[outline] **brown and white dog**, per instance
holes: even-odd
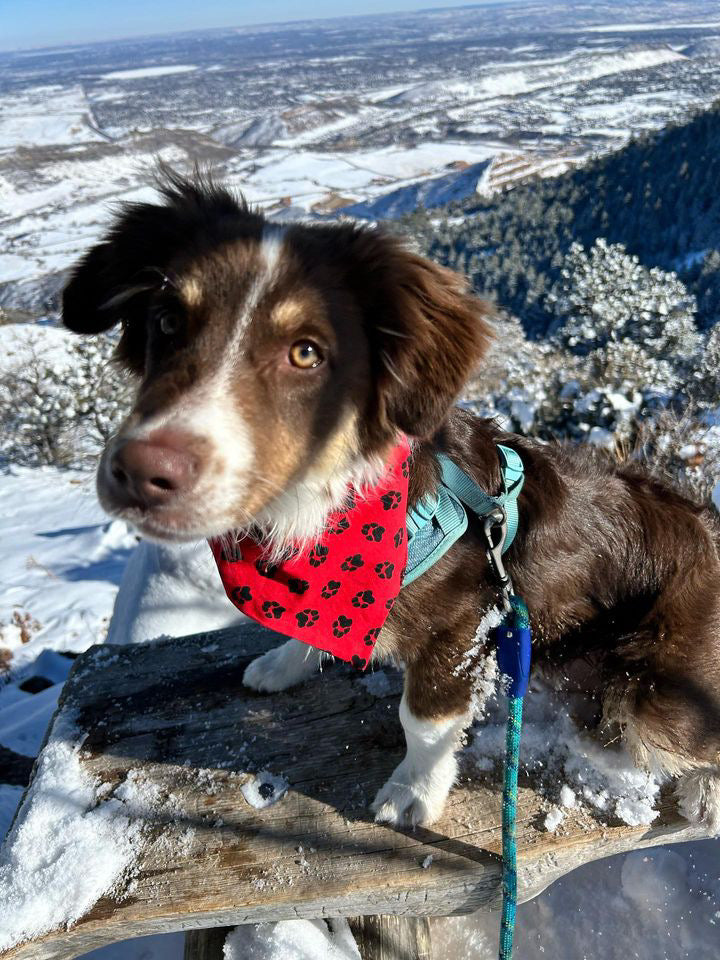
[[[605,720],[619,727],[638,764],[679,777],[677,790],[684,815],[720,831],[720,537],[716,518],[667,487],[635,471],[611,468],[581,452],[501,434],[494,424],[452,407],[455,397],[489,343],[488,306],[469,294],[461,277],[409,252],[393,236],[351,225],[275,225],[211,183],[168,178],[162,203],[128,205],[102,242],[79,263],[63,295],[64,325],[80,333],[97,333],[122,322],[118,359],[139,380],[136,404],[102,456],[98,474],[99,499],[109,512],[133,522],[146,537],[164,541],[201,540],[235,530],[258,530],[272,550],[317,536],[348,490],[374,478],[401,431],[414,439],[409,494],[411,504],[435,486],[437,449],[447,452],[489,493],[500,488],[497,441],[517,448],[526,464],[526,482],[519,502],[521,531],[507,556],[508,570],[531,612],[537,659],[559,664],[590,657]],[[406,672],[400,711],[408,753],[374,801],[376,817],[394,823],[430,823],[439,817],[456,773],[455,749],[476,703],[487,691],[475,678],[494,654],[489,640],[478,648],[477,624],[488,624],[499,599],[478,525],[472,521],[467,533],[431,570],[402,591],[379,637],[375,656],[401,662]],[[249,665],[244,682],[257,690],[281,690],[299,683],[318,669],[320,653],[291,639]]]

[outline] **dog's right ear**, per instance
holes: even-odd
[[[189,257],[196,248],[232,237],[237,231],[239,222],[252,219],[244,200],[215,185],[209,177],[196,173],[192,179],[185,178],[167,168],[162,168],[156,184],[164,203],[125,203],[108,233],[76,266],[64,290],[62,300],[63,323],[70,330],[80,333],[97,333],[107,330],[122,320],[127,331],[145,326],[144,317],[149,294],[162,285],[171,266],[181,253]]]
[[[117,243],[108,240],[97,245],[89,251],[77,265],[64,289],[62,297],[62,319],[65,326],[73,332],[85,334],[99,333],[108,330],[122,319],[123,313],[130,309],[132,297],[147,288],[148,284],[133,283],[133,276],[137,271],[136,263],[123,261],[122,253]]]

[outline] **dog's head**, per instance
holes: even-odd
[[[147,536],[173,540],[199,539],[253,526],[279,539],[316,535],[328,511],[338,505],[348,485],[372,478],[400,430],[414,437],[427,437],[439,426],[488,340],[487,307],[469,295],[461,277],[407,251],[399,241],[376,230],[349,225],[283,226],[270,223],[225,191],[201,180],[185,181],[173,176],[162,187],[163,203],[127,205],[107,235],[78,265],[63,294],[63,323],[74,332],[95,333],[123,324],[117,357],[140,384],[133,409],[104,452],[98,472],[98,491],[104,508],[135,523]]]

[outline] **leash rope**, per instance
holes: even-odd
[[[499,960],[511,960],[512,956],[517,904],[517,844],[516,829],[519,753],[522,726],[523,700],[529,679],[531,644],[528,610],[523,600],[512,594],[507,597],[510,607],[503,623],[496,630],[498,645],[498,662],[501,673],[511,677],[508,692],[508,716],[507,720],[502,813],[502,908],[499,945]]]
[[[414,507],[407,515],[408,557],[403,587],[422,575],[462,536],[468,525],[467,508],[482,520],[488,562],[502,593],[506,614],[496,632],[498,666],[501,674],[509,679],[502,817],[502,910],[499,945],[499,960],[511,960],[517,908],[517,848],[516,829],[519,753],[524,699],[530,676],[531,638],[528,610],[523,600],[514,594],[511,580],[504,566],[503,555],[511,545],[518,529],[519,517],[517,500],[523,485],[524,469],[520,455],[512,448],[497,444],[502,473],[502,490],[498,496],[490,496],[445,454],[437,454],[441,477],[437,490]]]

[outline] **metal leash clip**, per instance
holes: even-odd
[[[484,534],[486,542],[486,552],[489,564],[500,586],[503,597],[503,605],[508,612],[511,608],[510,598],[514,593],[512,582],[504,566],[502,555],[507,533],[507,518],[505,510],[498,506],[484,518]]]

